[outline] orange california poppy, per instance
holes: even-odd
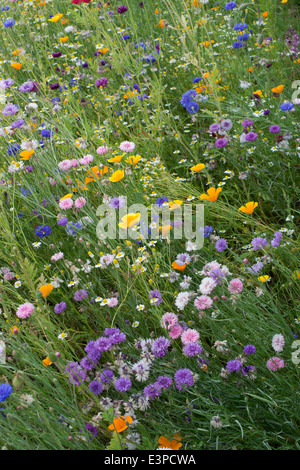
[[[62,43],[67,42],[69,38],[70,37],[66,36],[64,37],[59,39],[59,42]]]
[[[110,163],[120,163],[124,155],[123,153],[122,155],[118,155],[108,160],[106,160]]]
[[[286,85],[279,85],[279,86],[272,88],[271,91],[276,94],[280,94],[283,90],[285,86]]]
[[[52,363],[49,358],[48,356],[42,361],[45,366],[48,366],[52,364]]]
[[[20,70],[22,66],[22,65],[21,63],[13,62],[13,63],[9,65],[17,70]]]
[[[172,266],[172,268],[177,270],[180,271],[184,271],[187,266],[190,263],[185,263],[184,265],[180,265],[175,262],[177,261],[174,261],[171,266]]]
[[[217,200],[219,194],[222,190],[221,186],[216,189],[213,187],[212,187],[207,190],[207,194],[204,194],[200,195],[200,199],[205,199],[214,202]]]
[[[251,214],[252,214],[254,210],[258,205],[258,203],[256,202],[251,201],[251,202],[246,203],[245,206],[240,207],[239,210],[240,211],[244,213]]]
[[[19,155],[22,157],[21,160],[29,160],[32,155],[34,154],[34,150],[24,150],[26,151],[22,151]]]
[[[120,433],[128,428],[127,424],[131,424],[133,420],[130,416],[126,416],[124,419],[124,416],[119,417],[121,418],[117,418],[113,420],[113,424],[110,424],[108,427],[109,430],[113,431],[117,431],[117,433]]]
[[[178,435],[177,435],[171,440],[167,439],[166,436],[160,436],[160,439],[159,437],[158,441],[160,445],[158,448],[161,448],[166,447],[175,450],[179,450],[180,446],[181,448],[183,443],[179,442],[182,438]]]
[[[53,289],[53,285],[51,284],[46,284],[42,286],[39,289],[39,290],[42,294],[42,295],[44,298],[50,295],[50,294]]]
[[[267,16],[268,18],[268,12],[266,11],[262,13],[262,16],[266,18]]]

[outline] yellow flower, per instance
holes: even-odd
[[[258,280],[263,283],[267,282],[268,281],[270,277],[268,275],[265,275],[258,277]]]
[[[239,210],[240,211],[244,213],[251,214],[252,214],[254,210],[258,205],[258,203],[253,201],[245,204],[245,206],[240,207]]]
[[[124,155],[123,153],[122,155],[118,155],[108,160],[106,160],[110,163],[120,163]]]
[[[136,156],[132,156],[126,157],[128,158],[124,161],[127,163],[132,164],[130,165],[135,165],[140,161],[141,157],[142,156],[138,155]]]
[[[13,62],[13,63],[9,65],[17,70],[20,70],[22,66],[22,65],[21,63]]]
[[[52,364],[52,363],[49,358],[48,356],[42,361],[45,366],[48,366]]]
[[[53,285],[51,284],[46,284],[42,286],[39,289],[39,290],[42,294],[43,297],[45,297],[49,296],[51,292],[53,289]]]
[[[190,168],[190,170],[194,172],[198,172],[202,170],[205,166],[204,164],[200,163]]]
[[[48,21],[55,23],[60,20],[63,16],[63,14],[57,14],[52,17],[53,18],[48,19]]]
[[[118,224],[120,227],[125,229],[126,228],[131,227],[138,223],[140,219],[140,213],[130,213],[122,217],[122,222]]]
[[[207,190],[207,194],[204,194],[200,195],[200,199],[205,199],[214,202],[217,200],[219,194],[222,190],[221,186],[216,189],[213,187],[212,187]]]
[[[184,201],[178,200],[174,200],[172,203],[172,200],[169,204],[170,210],[174,210],[178,208],[182,203]]]
[[[67,42],[69,38],[70,37],[66,36],[64,37],[59,39],[59,42],[62,43]]]
[[[110,178],[109,176],[109,180],[113,182],[117,182],[123,179],[124,177],[124,170],[118,170],[114,172],[111,176]]]
[[[22,151],[19,155],[22,157],[21,160],[29,160],[32,155],[34,154],[34,150],[24,150],[26,151]]]
[[[73,194],[71,193],[70,193],[66,195],[59,199],[61,200],[58,201],[64,200],[62,199],[72,198]]]

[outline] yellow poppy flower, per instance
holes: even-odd
[[[239,210],[240,211],[244,213],[251,214],[252,214],[254,210],[258,205],[258,203],[253,201],[245,204],[245,206],[240,207]]]
[[[169,202],[169,204],[170,210],[174,210],[178,208],[183,202],[184,201],[178,200],[174,200],[173,202]]]
[[[127,163],[132,164],[130,165],[135,165],[140,161],[141,157],[142,156],[138,155],[136,156],[132,156],[126,157],[128,158],[124,161]]]
[[[117,182],[121,181],[124,177],[125,174],[124,170],[118,170],[114,172],[111,176],[110,178],[109,176],[109,180],[113,182]]]
[[[204,194],[200,195],[200,199],[203,199],[208,200],[214,202],[217,200],[219,194],[222,190],[222,188],[220,187],[216,188],[212,187],[207,190],[207,194]]]
[[[118,224],[121,228],[128,228],[133,226],[139,222],[140,218],[140,213],[130,213],[122,217],[122,222]]]
[[[269,280],[270,276],[268,275],[265,275],[258,277],[258,280],[263,283],[267,282]]]
[[[47,20],[50,22],[51,22],[55,23],[60,20],[63,16],[63,14],[57,14],[53,16],[53,17]]]
[[[124,155],[124,154],[120,155],[119,155],[112,158],[108,160],[106,160],[110,163],[120,163]]]
[[[74,196],[72,195],[74,194],[70,193],[66,195],[61,198],[60,198],[59,202],[60,201],[64,199],[71,198]]]
[[[204,164],[200,163],[190,168],[190,170],[194,172],[198,172],[202,170],[205,166]]]
[[[285,86],[286,85],[280,85],[278,86],[271,89],[271,90],[273,93],[280,94],[283,90]]]

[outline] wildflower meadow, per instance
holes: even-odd
[[[300,294],[299,233],[300,82],[299,3],[295,0],[96,0],[1,0],[0,81],[0,444],[2,450],[56,450],[153,451],[250,450],[299,450]]]

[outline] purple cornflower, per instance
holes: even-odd
[[[280,126],[276,125],[272,125],[269,127],[269,131],[272,133],[279,133],[281,130]]]
[[[86,290],[82,289],[80,290],[75,292],[74,296],[74,300],[79,301],[83,300],[83,299],[88,297],[88,294]]]
[[[245,138],[246,138],[247,141],[251,142],[256,140],[258,136],[257,134],[253,132],[248,132],[250,133],[247,133]]]
[[[107,337],[99,337],[95,342],[95,346],[100,352],[106,351],[110,349],[112,345],[111,339]]]
[[[89,385],[90,392],[91,390],[94,395],[98,395],[101,394],[103,390],[103,386],[100,382],[96,381],[91,381]]]
[[[116,390],[121,392],[122,393],[126,392],[131,388],[132,384],[130,378],[126,377],[121,377],[115,381],[115,388]]]
[[[0,80],[0,89],[6,89],[10,87],[14,84],[14,81],[11,79],[3,79],[5,80]]]
[[[91,361],[88,357],[83,357],[80,362],[80,366],[87,371],[89,370],[93,370],[96,366],[97,364]]]
[[[119,344],[125,341],[126,340],[126,336],[123,332],[119,332],[114,334],[109,337],[111,344]]]
[[[256,347],[253,345],[246,345],[244,348],[244,353],[248,355],[253,354],[256,352]]]
[[[117,8],[117,12],[120,14],[121,14],[125,13],[128,9],[125,5],[121,5],[121,6]]]
[[[166,389],[170,387],[173,381],[173,379],[169,376],[159,376],[156,381],[155,384],[157,384],[159,387],[164,388]]]
[[[232,361],[228,361],[226,367],[229,372],[237,372],[242,368],[242,364],[241,361],[237,360],[230,360]]]
[[[203,351],[202,347],[197,343],[195,343],[191,342],[186,345],[183,350],[184,354],[190,357],[192,357],[197,356],[197,355],[202,353]]]
[[[169,339],[165,338],[166,337],[161,336],[154,341],[151,350],[152,352],[156,358],[160,358],[166,355],[168,351],[168,347],[170,346],[170,342]]]
[[[60,314],[64,312],[66,310],[67,306],[66,302],[62,301],[64,302],[57,303],[54,307],[54,311],[56,314]]]
[[[29,92],[36,91],[37,88],[34,82],[30,81],[28,82],[26,82],[21,85],[20,84],[19,91],[23,93]]]
[[[211,226],[206,225],[204,228],[204,237],[208,238],[210,234],[214,231],[213,227]]]
[[[190,370],[186,368],[184,369],[179,369],[175,374],[174,379],[175,377],[176,388],[181,391],[184,391],[184,389],[190,386],[193,386],[194,382],[191,370]]]
[[[99,348],[96,344],[96,341],[91,341],[86,345],[85,350],[85,351],[87,354],[88,359],[89,359],[93,362],[97,363],[101,356],[101,352]]]
[[[116,209],[118,209],[124,207],[126,202],[123,196],[119,196],[117,197],[112,197],[109,202],[111,208]]]
[[[155,290],[151,290],[149,294],[149,299],[152,300],[157,299],[157,300],[153,302],[156,305],[160,305],[162,302],[162,297],[158,289],[153,289]]]
[[[218,239],[215,245],[216,250],[219,252],[220,252],[224,251],[227,247],[227,243],[226,239],[222,238],[221,238],[219,239]]]
[[[274,237],[271,241],[271,243],[270,241],[272,247],[277,247],[281,244],[280,243],[282,237],[282,233],[278,231],[276,233],[275,231],[275,235]]]
[[[113,371],[109,369],[104,369],[100,375],[100,379],[103,384],[109,384],[112,380],[114,376],[114,375]]]
[[[19,120],[15,121],[11,124],[11,126],[14,130],[15,129],[22,127],[25,123],[26,122],[22,119]]]
[[[241,375],[248,376],[248,372],[254,371],[252,372],[256,371],[256,368],[254,366],[251,365],[243,367],[241,373],[243,374]]]
[[[255,123],[251,120],[244,120],[243,119],[242,124],[244,128],[253,126],[253,123]]]
[[[57,225],[65,226],[68,222],[68,221],[67,217],[63,217],[61,218],[57,221]]]
[[[215,143],[215,146],[218,148],[222,148],[226,146],[228,142],[227,141],[226,139],[222,138],[218,139],[217,139]]]
[[[153,383],[155,384],[150,384],[144,388],[143,392],[145,397],[150,397],[148,398],[154,399],[161,395],[161,389],[162,387],[157,383]]]
[[[95,83],[97,87],[98,88],[102,87],[106,87],[108,83],[108,79],[104,77],[103,77],[99,79],[96,79]]]
[[[229,119],[225,119],[221,121],[221,125],[222,129],[226,130],[227,131],[231,130],[231,129],[233,125],[231,120]]]
[[[248,270],[250,273],[257,274],[260,272],[263,267],[264,266],[262,262],[258,261],[258,262],[253,265],[253,266],[248,268]]]
[[[67,373],[70,377],[69,379],[70,383],[75,385],[79,385],[83,383],[87,376],[85,372],[82,370],[80,370],[78,362],[69,362],[65,369]]]
[[[214,268],[209,274],[210,277],[219,285],[223,284],[222,283],[222,278],[226,276],[225,275],[223,271],[219,268]]]
[[[186,253],[181,253],[183,254],[178,254],[176,259],[176,263],[181,266],[185,265],[185,264],[190,262],[191,261],[191,257]]]
[[[264,249],[268,242],[266,238],[259,237],[255,237],[251,242],[252,247],[254,251],[261,249]]]
[[[98,433],[98,432],[97,428],[96,428],[90,424],[89,423],[85,425],[86,429],[91,432],[94,436],[95,437],[97,437]]]
[[[9,116],[13,115],[17,113],[19,109],[19,107],[13,104],[7,104],[3,110],[2,109],[2,114],[5,116]]]

